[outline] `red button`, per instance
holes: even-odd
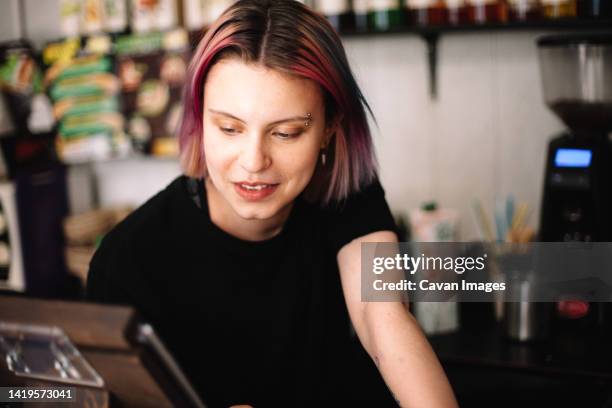
[[[589,304],[588,302],[573,300],[565,300],[557,303],[557,309],[560,316],[571,319],[576,319],[581,318],[587,315],[589,310]]]

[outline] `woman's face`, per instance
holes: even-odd
[[[325,125],[324,105],[320,89],[313,81],[295,78],[255,64],[247,64],[237,59],[227,59],[216,63],[209,71],[204,89],[203,120],[205,156],[209,180],[224,203],[243,219],[252,220],[266,220],[281,214],[306,187],[313,175],[320,151],[332,130]]]

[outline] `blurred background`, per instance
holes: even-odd
[[[341,35],[355,76],[378,121],[371,121],[382,182],[405,241],[611,241],[610,191],[612,184],[610,136],[612,117],[612,0],[316,0],[306,4],[327,16]],[[46,298],[81,300],[89,262],[99,240],[111,227],[180,174],[174,135],[181,107],[180,92],[190,55],[205,29],[233,1],[225,0],[0,0],[0,144],[2,152],[0,167],[0,287],[7,293]],[[489,304],[464,307],[415,305],[415,309],[465,406],[512,406],[531,403],[542,394],[559,406],[611,406],[612,357],[602,338],[603,324],[579,303],[552,317],[567,339],[551,344],[556,335],[549,334],[543,343],[528,333],[521,337],[499,326],[504,312]],[[564,111],[554,104],[560,101],[576,103]],[[506,397],[503,401],[494,396],[500,391]]]

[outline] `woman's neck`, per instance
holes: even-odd
[[[292,204],[283,209],[280,213],[270,218],[262,220],[256,219],[246,219],[237,214],[228,202],[219,192],[209,178],[205,178],[205,182],[206,196],[210,219],[215,225],[227,233],[242,240],[253,241],[261,241],[269,239],[277,235],[281,232],[288,217],[291,211]]]

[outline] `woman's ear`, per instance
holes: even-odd
[[[329,122],[326,126],[324,136],[322,142],[322,148],[326,148],[329,144],[334,135],[338,129],[342,124],[343,115],[336,115],[334,119]]]

